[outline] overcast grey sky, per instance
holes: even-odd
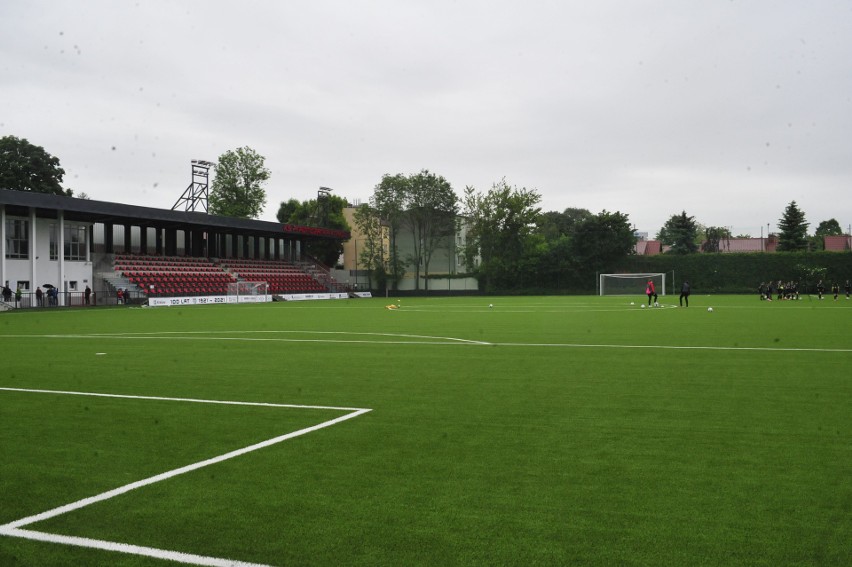
[[[796,200],[812,226],[834,217],[846,231],[852,219],[852,6],[848,0],[782,0],[342,1],[47,1],[3,0],[0,4],[0,134],[25,138],[59,158],[66,172],[65,186],[99,199],[169,209],[190,182],[191,159],[215,160],[225,151],[248,145],[264,156],[271,174],[264,220],[274,220],[281,200],[314,198],[321,185],[350,200],[366,202],[382,175],[429,170],[445,177],[460,196],[468,185],[484,191],[503,177],[512,185],[538,190],[544,211],[574,207],[625,212],[638,230],[655,234],[670,216],[684,210],[701,223],[759,236],[768,224],[773,232],[788,202]]]

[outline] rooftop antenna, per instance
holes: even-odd
[[[211,162],[203,160],[192,160],[191,164],[192,172],[192,180],[190,184],[173,206],[171,210],[176,210],[183,205],[185,211],[196,211],[200,206],[206,214],[208,210],[209,184],[209,168],[215,165]]]

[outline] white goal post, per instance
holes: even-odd
[[[600,274],[599,278],[599,291],[601,296],[608,295],[645,295],[646,285],[649,280],[653,281],[658,295],[666,296],[666,274],[662,273],[622,273],[618,274]]]
[[[239,281],[241,282],[229,283],[227,292],[228,296],[266,296],[268,293],[268,284],[264,281]]]

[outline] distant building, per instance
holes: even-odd
[[[777,234],[771,234],[767,237],[761,238],[738,238],[720,239],[718,253],[755,253],[760,252],[773,253],[777,251],[779,238]],[[670,248],[659,241],[653,240],[643,240],[639,239],[634,246],[634,254],[641,256],[651,256],[667,252]],[[824,250],[837,252],[852,251],[852,235],[841,235],[824,237]],[[699,249],[704,250],[702,245]]]
[[[724,238],[719,241],[719,253],[739,253],[762,252],[775,252],[778,244],[778,239],[777,235],[772,234],[765,238],[732,238],[726,239]]]
[[[426,281],[423,261],[420,266],[420,279],[418,283],[416,267],[410,261],[415,252],[411,230],[400,230],[396,237],[397,254],[407,262],[404,274],[396,289],[409,291],[417,289],[424,290],[471,291],[477,289],[478,285],[474,277],[463,277],[468,270],[465,265],[463,253],[468,227],[463,218],[459,217],[455,234],[446,237],[433,252],[429,267],[429,282]],[[347,283],[358,289],[366,290],[376,283],[371,281],[371,275],[361,256],[368,239],[360,230],[354,220],[355,206],[343,209],[343,214],[351,228],[351,238],[343,244],[342,270],[335,270],[334,277],[339,281]],[[391,236],[389,227],[384,224],[382,232],[383,257],[389,262],[391,254],[390,248]]]
[[[638,240],[635,245],[634,250],[636,255],[645,256],[657,255],[663,252],[663,246],[660,240]]]
[[[852,250],[852,236],[848,235],[840,235],[838,236],[826,236],[824,239],[824,247],[826,251],[848,251]]]

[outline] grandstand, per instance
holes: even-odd
[[[266,281],[271,294],[295,295],[345,291],[345,287],[334,280],[328,269],[305,253],[305,243],[310,240],[347,240],[351,235],[346,231],[217,216],[201,212],[169,210],[44,194],[0,189],[0,281],[23,289],[27,305],[37,305],[33,297],[37,288],[56,287],[59,291],[58,305],[83,305],[84,288],[92,288],[95,304],[115,303],[118,288],[126,293],[132,302],[153,298],[226,295],[229,284],[244,281]]]
[[[288,262],[247,259],[225,259],[218,264],[236,279],[247,281],[264,281],[268,283],[270,293],[277,294],[308,293],[333,291],[309,274],[303,271],[296,265]]]
[[[203,258],[158,257],[125,255],[121,254],[115,256],[114,270],[126,278],[130,284],[135,285],[140,293],[147,296],[154,296],[221,295],[227,292],[228,284],[237,281],[234,276],[224,271],[211,260]]]
[[[284,261],[245,259],[215,259],[184,257],[165,257],[116,254],[114,265],[115,273],[125,279],[124,287],[120,282],[113,287],[120,287],[151,297],[175,297],[195,295],[225,295],[229,284],[244,281],[267,283],[270,294],[318,293],[337,290],[334,281],[322,282],[293,263]],[[312,265],[308,261],[302,265]]]

